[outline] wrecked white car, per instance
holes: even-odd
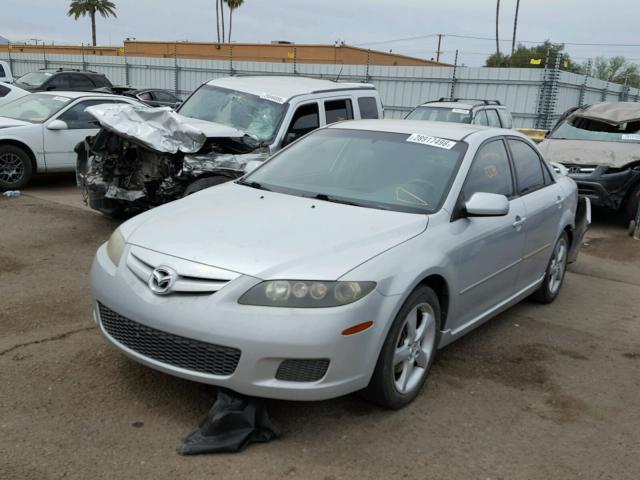
[[[202,85],[175,112],[167,108],[121,107],[87,109],[100,123],[101,131],[78,146],[77,173],[78,185],[85,193],[90,206],[110,216],[137,213],[195,192],[242,176],[249,170],[250,162],[255,166],[280,149],[319,127],[344,120],[382,118],[382,107],[378,93],[372,85],[361,83],[343,83],[299,77],[270,77],[229,77],[213,80]]]
[[[562,164],[568,171],[569,176],[576,181],[580,194],[589,198],[594,205],[625,211],[629,219],[633,218],[638,208],[640,193],[640,103],[624,102],[607,102],[579,108],[572,111],[559,121],[539,147],[548,160]]]

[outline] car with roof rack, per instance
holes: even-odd
[[[21,88],[30,92],[49,91],[90,91],[101,88],[112,89],[113,85],[105,75],[91,70],[86,70],[62,68],[46,68],[31,72],[26,74],[15,80],[15,84]]]
[[[90,110],[102,126],[101,132],[78,147],[78,186],[85,191],[91,207],[109,216],[137,213],[203,189],[238,178],[276,152],[316,129],[339,121],[383,118],[383,109],[378,92],[373,85],[365,83],[350,83],[296,76],[231,76],[208,81],[199,87],[173,112],[162,109],[145,109],[126,107],[104,111],[97,107]]]
[[[426,102],[418,106],[406,115],[405,119],[410,120],[420,120],[450,122],[488,126],[490,127],[510,129],[513,127],[513,123],[511,114],[505,106],[498,100],[473,99],[455,98],[443,98],[437,100]]]

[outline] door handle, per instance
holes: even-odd
[[[526,217],[524,217],[516,216],[516,220],[513,222],[512,226],[518,231],[520,231],[526,220]]]
[[[563,200],[564,200],[561,196],[557,196],[555,203],[557,205],[558,209],[561,209],[563,204]]]

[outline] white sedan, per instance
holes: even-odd
[[[27,95],[0,107],[0,190],[22,189],[36,173],[75,171],[76,157],[74,147],[86,137],[98,133],[98,128],[93,117],[84,110],[90,106],[108,103],[127,103],[135,105],[142,105],[134,99],[116,95],[85,92],[44,92]]]
[[[30,92],[23,89],[12,84],[0,82],[0,106],[4,105],[13,101],[21,97],[28,95]]]

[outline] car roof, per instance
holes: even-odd
[[[43,68],[36,71],[42,72],[53,73],[76,73],[92,75],[104,75],[104,74],[97,72],[89,70],[70,69],[60,68]]]
[[[478,103],[455,102],[429,101],[419,106],[426,106],[439,108],[443,108],[454,109],[452,108],[460,109],[471,110],[475,108],[486,107],[502,109],[506,108],[502,105],[494,104],[488,104],[477,102]]]
[[[434,136],[454,140],[461,140],[470,135],[477,132],[486,132],[493,129],[497,135],[505,135],[505,130],[496,128],[482,126],[449,122],[438,122],[419,120],[383,119],[375,120],[359,120],[339,122],[331,125],[327,128],[363,130],[395,133],[408,134],[419,134],[427,136]],[[509,135],[520,136],[517,132],[510,132]]]
[[[232,89],[256,95],[268,94],[283,98],[286,101],[293,97],[306,94],[317,93],[324,91],[341,90],[366,89],[376,89],[372,84],[364,83],[349,83],[298,76],[232,76],[215,79],[208,82],[209,85]]]
[[[109,93],[96,92],[86,91],[54,91],[38,92],[30,94],[32,95],[41,95],[58,96],[62,96],[74,99],[86,97],[90,97],[119,98],[124,98],[130,101],[130,97],[120,96],[122,95],[116,95]]]

